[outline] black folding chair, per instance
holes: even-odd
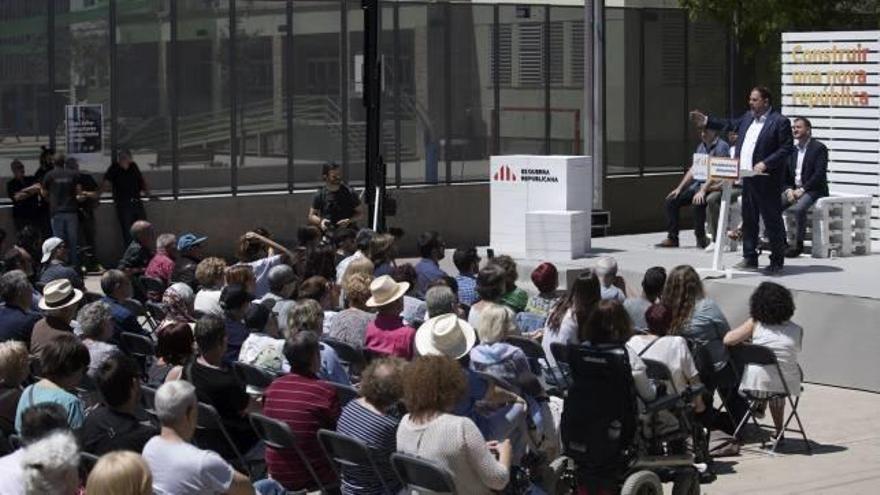
[[[366,364],[366,360],[362,351],[345,342],[335,339],[327,337],[323,337],[322,342],[334,349],[343,365],[346,369],[350,377],[359,377]]]
[[[161,303],[148,300],[145,305],[146,312],[150,326],[155,330],[164,319],[166,312],[165,307]]]
[[[145,322],[151,331],[156,331],[158,323],[153,321],[152,320],[144,304],[137,300],[132,298],[122,301],[119,303],[133,314],[134,314],[140,325],[143,327],[143,323],[141,323],[141,318]]]
[[[156,278],[143,275],[139,277],[140,282],[146,293],[146,301],[153,301],[157,302],[161,301],[162,297],[167,286],[163,281],[157,278]]]
[[[212,432],[219,432],[227,444],[231,452],[237,461],[238,466],[250,476],[250,469],[247,462],[230,435],[224,425],[222,419],[217,411],[212,405],[198,401],[198,408],[197,431],[202,433],[201,438],[208,438]],[[211,445],[197,445],[204,449],[210,449]]]
[[[368,468],[373,471],[373,475],[379,480],[384,493],[389,494],[397,493],[391,490],[378,467],[373,451],[362,440],[330,430],[322,429],[317,432],[318,439],[324,452],[331,461],[338,477],[342,478],[346,468]]]
[[[83,479],[86,479],[91,471],[99,460],[99,456],[86,452],[80,452],[80,462],[79,466],[81,474]]]
[[[141,366],[143,376],[147,376],[147,366],[151,359],[155,357],[155,345],[152,339],[148,336],[127,332],[121,332],[120,337],[120,343],[122,348],[129,354],[137,359]]]
[[[542,345],[538,342],[528,337],[516,336],[509,336],[503,341],[522,350],[525,355],[530,362],[537,363],[537,370],[533,366],[533,371],[540,376],[540,372],[543,368],[541,362],[547,363],[549,373],[554,381],[556,386],[562,388],[565,381],[560,370],[551,366]]]
[[[273,374],[261,368],[242,362],[233,362],[233,371],[238,380],[243,384],[248,385],[259,390],[263,390],[269,387],[276,376]]]
[[[292,450],[306,468],[316,486],[322,494],[328,494],[333,492],[337,485],[336,484],[330,485],[323,483],[317,475],[310,461],[304,454],[298,445],[295,435],[286,422],[270,418],[259,413],[250,413],[249,418],[252,426],[256,432],[258,437],[269,447],[279,450]],[[301,492],[306,493],[307,489]]]
[[[559,385],[563,385],[567,388],[571,385],[571,381],[568,370],[569,344],[556,342],[550,345],[551,353],[556,363],[556,367],[559,373],[563,377],[563,382]]]
[[[671,372],[665,363],[651,359],[645,358],[643,357],[642,359],[646,366],[646,375],[652,380],[670,384],[671,388],[670,392],[677,395],[679,392],[673,381]]]
[[[786,419],[780,432],[774,438],[771,453],[774,453],[782,437],[786,431],[799,432],[805,443],[805,449],[808,454],[812,454],[812,448],[806,434],[797,410],[799,404],[800,394],[796,399],[792,399],[792,395],[775,354],[771,349],[760,345],[750,344],[740,344],[730,348],[733,359],[740,364],[745,365],[753,364],[768,367],[776,372],[783,386],[784,393],[775,393],[770,396],[757,397],[746,392],[746,399],[749,404],[748,411],[739,423],[733,436],[737,438],[741,429],[749,419],[759,428],[776,430],[774,426],[760,424],[754,416],[754,405],[758,400],[786,399],[791,407],[791,411]],[[787,428],[793,418],[797,421],[799,429]],[[803,380],[803,373],[799,366],[799,371]],[[762,447],[766,444],[762,441]]]
[[[391,455],[391,463],[394,470],[407,489],[419,492],[440,493],[456,495],[457,493],[452,474],[445,468],[433,462],[414,456],[398,452]]]
[[[157,425],[160,424],[155,409],[155,399],[156,389],[142,384],[140,388],[141,392],[141,404],[144,410],[153,422]]]
[[[358,390],[351,386],[328,381],[323,382],[329,384],[335,388],[340,407],[344,407],[349,401],[356,399],[360,396]]]

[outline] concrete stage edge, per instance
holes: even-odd
[[[763,280],[772,280],[792,290],[797,308],[793,320],[804,328],[803,350],[799,358],[807,382],[880,392],[880,368],[877,363],[880,355],[880,255],[829,259],[816,259],[806,256],[786,261],[786,268],[782,276],[766,277],[760,274],[745,274],[729,279],[704,279],[708,296],[716,300],[734,327],[748,317],[748,299],[754,288]],[[586,258],[562,262],[552,260],[560,270],[560,278],[573,278],[580,271],[591,266],[597,257],[609,255],[617,259],[621,275],[625,278],[630,295],[639,295],[642,273],[651,266],[664,266],[668,270],[680,264],[689,264],[699,269],[711,267],[712,255],[695,247],[692,233],[682,232],[682,247],[677,249],[654,248],[654,244],[666,237],[664,233],[593,238],[591,253]],[[527,290],[535,291],[528,279],[530,271],[542,260],[517,259],[520,269],[520,284]],[[724,264],[729,267],[740,259],[738,253],[724,253]],[[762,266],[768,263],[766,255],[759,260]],[[564,279],[559,285],[568,284]]]

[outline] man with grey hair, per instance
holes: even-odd
[[[293,298],[297,287],[298,279],[292,267],[285,264],[272,267],[268,273],[269,292],[257,301],[259,303],[269,308],[277,319],[279,329],[283,334],[288,328],[288,319],[287,315],[295,302]]]
[[[443,314],[458,314],[458,298],[449,286],[442,285],[437,285],[428,289],[425,296],[425,301],[429,319]]]
[[[24,494],[63,494],[76,493],[79,486],[79,449],[74,435],[68,431],[57,431],[25,447],[22,458],[24,485]]]
[[[29,345],[31,334],[35,323],[41,319],[40,315],[32,310],[33,298],[33,289],[25,273],[21,270],[13,270],[4,274],[0,278],[0,296],[5,304],[0,307],[0,341],[15,340],[21,341]]]
[[[154,248],[156,243],[155,236],[155,232],[152,224],[144,220],[138,220],[131,225],[130,232],[132,239],[119,262],[118,268],[126,272],[129,276],[142,274],[152,258]]]
[[[144,335],[148,334],[139,323],[135,314],[125,306],[125,302],[132,297],[133,290],[128,276],[121,270],[112,269],[107,271],[102,275],[100,283],[101,288],[105,295],[101,300],[110,306],[114,324],[114,335],[111,341],[119,343],[121,332],[129,332]]]
[[[627,298],[624,292],[617,285],[623,281],[617,276],[618,270],[618,265],[614,257],[605,256],[598,259],[594,268],[595,273],[600,280],[601,299],[606,300],[616,300],[622,303]]]
[[[196,430],[198,411],[195,388],[187,381],[179,380],[165,383],[156,391],[154,403],[155,410],[161,425],[161,433],[147,442],[143,450],[143,456],[152,471],[154,494],[194,495],[205,493],[222,493],[232,495],[254,494],[254,490],[246,475],[238,472],[215,452],[199,449],[190,443]]]
[[[177,255],[177,239],[175,235],[171,233],[164,233],[159,235],[156,241],[156,252],[150,261],[145,271],[145,275],[162,281],[166,286],[170,283],[175,267]]]
[[[102,364],[111,356],[120,352],[118,347],[108,342],[113,337],[114,331],[114,323],[109,303],[102,301],[96,301],[82,307],[77,314],[76,320],[79,325],[82,341],[89,350],[90,360],[88,375],[93,378]]]

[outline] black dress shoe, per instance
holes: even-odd
[[[763,273],[768,276],[777,276],[782,274],[783,270],[783,265],[779,264],[772,264],[763,269]]]
[[[733,266],[733,269],[743,271],[758,271],[758,264],[756,260],[755,261],[746,259],[743,259],[738,263]]]
[[[701,237],[697,237],[696,241],[697,247],[701,249],[705,249],[709,244],[709,239],[705,236],[699,236]]]
[[[800,256],[803,252],[803,247],[801,246],[795,246],[787,249],[785,253],[785,257],[790,258],[796,258]]]

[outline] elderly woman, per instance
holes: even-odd
[[[393,357],[375,360],[364,370],[360,386],[361,398],[349,402],[343,409],[337,423],[337,432],[362,440],[376,454],[377,466],[382,479],[378,479],[374,471],[365,466],[351,467],[342,467],[342,493],[346,495],[397,493],[400,489],[400,483],[394,473],[389,462],[390,455],[396,451],[396,432],[401,419],[397,405],[403,396],[403,374],[406,364],[402,359]],[[388,490],[383,489],[383,481]]]
[[[288,330],[285,337],[289,338],[302,331],[311,331],[320,337],[323,333],[323,325],[324,313],[320,305],[313,299],[301,299],[290,309],[288,321]],[[350,379],[334,349],[328,345],[320,343],[320,349],[321,367],[318,375],[323,379],[333,382],[349,385]]]
[[[358,349],[363,348],[367,326],[375,318],[375,314],[370,312],[365,302],[371,297],[370,286],[372,279],[372,274],[354,273],[349,273],[343,283],[343,292],[345,296],[346,308],[336,314],[329,326],[328,337],[342,341]],[[360,260],[359,258],[350,264],[349,270]]]
[[[517,265],[513,258],[507,255],[502,255],[494,258],[488,263],[491,265],[497,265],[504,271],[505,275],[506,289],[504,294],[501,298],[501,303],[510,308],[517,313],[524,311],[528,303],[529,297],[524,290],[517,287],[516,283],[518,279],[518,270]]]
[[[90,359],[88,374],[93,379],[99,368],[111,355],[121,352],[117,346],[108,342],[114,335],[114,324],[110,306],[106,302],[97,301],[81,307],[77,315],[77,321],[80,327],[82,343],[88,348]]]
[[[152,495],[152,477],[149,467],[139,453],[127,451],[116,451],[104,455],[100,458],[91,471],[86,482],[86,494],[91,495]]]
[[[209,314],[222,315],[223,311],[220,305],[220,294],[225,282],[224,276],[227,266],[226,262],[222,258],[210,257],[200,261],[196,268],[196,278],[202,288],[197,292],[194,302],[194,310],[202,314]]]
[[[194,356],[194,332],[188,323],[176,322],[162,327],[156,332],[157,342],[156,350],[157,358],[148,371],[148,384],[152,387],[162,386],[163,382],[177,380],[181,376],[182,368]]]
[[[76,387],[80,384],[89,364],[90,358],[88,348],[73,335],[60,335],[47,343],[40,355],[42,379],[26,388],[23,392],[16,411],[15,426],[17,431],[21,432],[21,419],[23,411],[33,405],[46,402],[55,402],[64,407],[67,413],[69,426],[73,429],[81,428],[84,418],[84,405],[75,393]]]
[[[461,367],[456,361],[444,356],[427,356],[418,358],[409,365],[404,376],[404,401],[409,412],[402,420],[397,431],[397,451],[420,457],[436,463],[449,470],[452,474],[457,492],[478,495],[483,494],[487,495],[504,488],[508,484],[512,453],[510,440],[488,444],[471,419],[449,413],[466,391],[467,382]]]
[[[163,294],[162,299],[162,305],[165,312],[165,316],[159,327],[160,329],[167,325],[175,323],[183,323],[194,324],[196,319],[194,315],[194,309],[195,295],[192,289],[186,284],[181,282],[177,282],[168,287]]]
[[[7,434],[14,433],[14,425],[16,410],[22,391],[21,384],[29,374],[29,357],[27,348],[24,343],[16,341],[7,341],[0,343],[0,432]]]
[[[24,451],[22,459],[25,495],[74,495],[78,493],[80,484],[79,471],[80,456],[76,440],[72,433],[65,431],[57,431],[27,446]]]

